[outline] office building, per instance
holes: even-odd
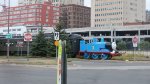
[[[146,13],[146,22],[150,22],[150,11],[147,10]]]
[[[122,26],[127,23],[144,22],[146,21],[146,12],[145,14],[146,6],[146,0],[92,0],[91,7],[91,27],[99,27],[110,26],[108,27],[113,26]]]

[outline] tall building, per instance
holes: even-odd
[[[146,22],[150,22],[150,11],[147,10],[146,13]]]
[[[59,8],[61,8],[61,12],[60,17],[61,15],[60,19],[63,23],[64,22],[66,28],[74,28],[89,27],[90,25],[90,19],[91,13],[90,15],[91,8],[79,5],[71,4],[69,5],[63,5]]]
[[[59,16],[60,11],[55,9],[59,9],[60,8],[52,5],[53,4],[47,3],[46,2],[42,4],[35,4],[22,6],[18,6],[14,7],[6,8],[6,11],[2,12],[0,12],[0,27],[3,27],[8,26],[8,19],[9,21],[9,25],[12,26],[24,26],[28,25],[35,26],[42,26],[40,25],[47,26],[53,26],[58,22],[59,18],[60,14]],[[8,14],[8,12],[9,8],[10,10]],[[8,18],[9,15],[9,20]]]
[[[51,2],[52,2],[54,6],[66,5],[73,4],[84,6],[84,0],[51,0]]]
[[[146,8],[146,0],[92,0],[91,7],[91,27],[95,27],[112,26],[122,26],[126,23],[144,22],[146,21],[146,16],[145,12]]]

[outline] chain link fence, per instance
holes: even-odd
[[[141,41],[141,42],[137,44],[137,47],[133,47],[133,43],[131,41],[129,42],[124,41],[120,41],[118,42],[117,43],[117,47],[120,52],[125,54],[126,55],[130,55],[132,58],[132,60],[137,60],[135,59],[140,60],[149,60],[150,62],[150,42],[148,41]]]

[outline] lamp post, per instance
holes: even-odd
[[[9,22],[10,16],[10,0],[8,2],[8,35],[9,33],[9,28],[10,24],[9,26],[10,20]],[[9,62],[9,54],[10,42],[10,38],[7,38],[7,58]]]

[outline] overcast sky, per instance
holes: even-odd
[[[16,6],[18,2],[18,0],[10,0],[11,2],[11,6]],[[85,5],[89,7],[91,6],[91,0],[83,0],[85,1]],[[145,0],[147,1],[146,3],[146,7],[149,11],[150,9],[150,0]],[[4,0],[0,0],[0,4],[4,4],[3,3]],[[1,10],[3,8],[1,7],[0,7]],[[7,1],[9,0],[6,0]],[[6,3],[7,3],[7,2],[6,1]]]

